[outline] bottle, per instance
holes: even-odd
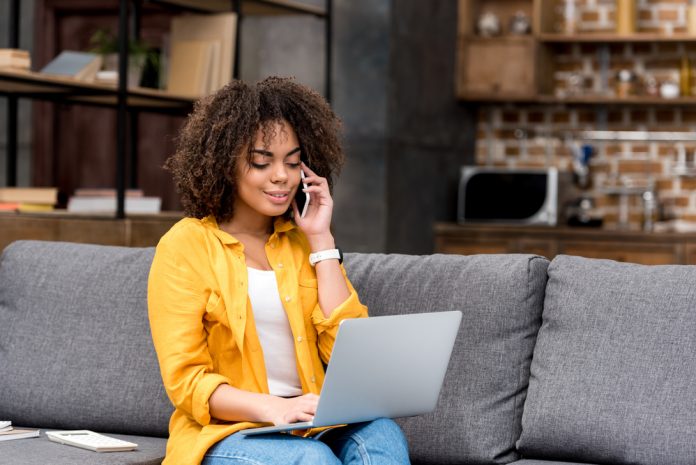
[[[563,23],[562,32],[571,35],[577,33],[577,24],[576,9],[575,0],[565,0],[563,11]]]
[[[616,5],[616,32],[620,35],[629,35],[636,32],[636,23],[637,17],[636,0],[617,0]]]
[[[680,95],[683,97],[691,95],[691,68],[688,56],[683,54],[681,61],[680,71],[679,75],[680,91]]]

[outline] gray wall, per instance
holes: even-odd
[[[344,249],[359,252],[377,252],[386,250],[387,213],[385,165],[387,146],[387,122],[386,118],[389,56],[390,0],[334,0],[332,106],[343,122],[346,164],[334,190],[334,231],[337,242]],[[325,42],[324,21],[313,17],[293,16],[289,17],[248,17],[243,20],[240,75],[242,79],[254,81],[269,75],[295,76],[298,81],[323,93],[325,89]],[[324,6],[325,0],[304,0],[308,3]]]
[[[26,99],[20,99],[18,115],[18,186],[30,186],[31,166],[31,102]],[[22,0],[20,4],[20,48],[33,51],[33,34],[34,0]],[[7,163],[6,159],[7,129],[7,98],[0,96],[0,186],[6,185],[6,171]],[[5,48],[9,46],[9,0],[0,0],[0,48]]]
[[[455,56],[457,9],[457,0],[393,0],[391,19],[391,44],[388,111],[389,143],[387,158],[387,200],[388,210],[387,233],[388,240],[386,250],[392,252],[424,254],[432,252],[434,245],[433,224],[437,221],[454,221],[456,217],[456,195],[459,167],[474,160],[475,108],[458,103],[454,96]]]
[[[387,214],[386,187],[387,118],[389,47],[390,42],[389,31],[391,4],[390,0],[335,0],[333,107],[344,123],[346,165],[336,188],[334,222],[337,242],[343,249],[364,252],[382,252],[386,250]]]

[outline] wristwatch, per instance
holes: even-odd
[[[309,257],[309,261],[312,266],[315,266],[318,262],[329,259],[337,259],[340,265],[343,261],[343,254],[341,250],[337,248],[331,249],[310,253]]]

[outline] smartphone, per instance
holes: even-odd
[[[303,192],[308,186],[304,181],[306,177],[303,170],[300,168],[301,181],[300,185],[299,185],[295,195],[295,201],[297,205],[298,209],[301,218],[304,218],[307,212],[309,204],[310,198],[309,193]]]

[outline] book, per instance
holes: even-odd
[[[18,211],[19,207],[20,207],[21,203],[17,202],[0,202],[0,212],[13,212]]]
[[[208,15],[180,15],[173,18],[171,24],[169,69],[168,80],[176,76],[171,66],[171,61],[174,56],[174,50],[178,42],[187,41],[204,41],[209,43],[212,50],[208,51],[213,57],[210,70],[211,75],[206,94],[214,92],[231,81],[232,75],[235,51],[235,36],[237,25],[237,16],[234,12]]]
[[[0,48],[0,67],[3,67],[16,69],[29,70],[31,66],[31,59],[28,51],[19,49]]]
[[[30,212],[50,212],[55,210],[54,205],[35,203],[20,203],[16,210],[21,213]]]
[[[92,197],[84,196],[73,196],[68,200],[67,211],[73,213],[115,213],[117,202],[115,197],[96,196]],[[156,214],[161,212],[161,198],[157,197],[125,197],[125,214]]]
[[[103,70],[97,72],[95,76],[95,82],[115,85],[118,84],[118,71],[108,70]]]
[[[171,93],[194,96],[204,96],[210,92],[211,72],[212,64],[215,59],[213,55],[214,49],[213,41],[198,41],[178,41],[172,44],[167,89]]]
[[[62,51],[62,52],[44,67],[40,72],[46,74],[58,76],[69,77],[83,81],[93,81],[102,64],[102,59],[101,55],[95,53],[71,51]]]
[[[57,203],[58,189],[52,187],[48,188],[30,187],[0,187],[0,203],[21,203],[40,204],[53,205]]]
[[[5,431],[0,432],[0,441],[19,439],[23,439],[30,438],[39,437],[40,430],[36,429],[26,429],[12,428],[11,430]]]
[[[82,197],[116,197],[116,189],[110,188],[77,188],[74,193],[75,196]],[[144,192],[140,189],[126,189],[125,192],[126,197],[144,197]]]
[[[11,421],[0,421],[0,432],[4,431],[8,431],[12,429]]]

